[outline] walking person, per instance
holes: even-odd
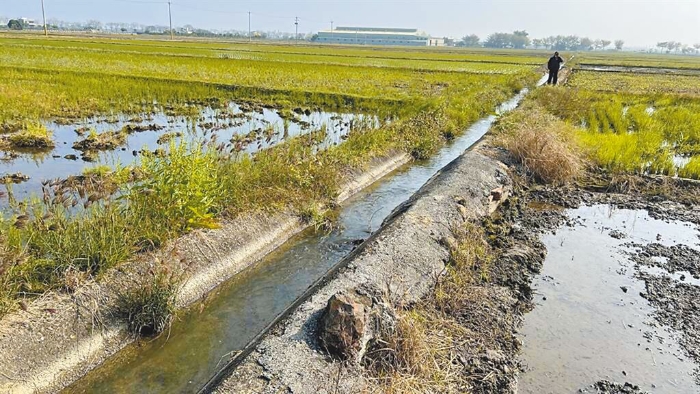
[[[558,75],[561,65],[565,61],[559,56],[559,52],[555,52],[553,56],[549,59],[548,64],[549,76],[547,84],[557,85],[558,79]]]

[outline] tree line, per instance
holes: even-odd
[[[574,35],[565,36],[561,35],[532,39],[526,31],[522,30],[511,33],[502,33],[500,32],[491,34],[482,41],[480,37],[474,34],[463,37],[460,41],[456,42],[456,46],[469,47],[474,47],[522,49],[529,47],[533,47],[539,49],[564,50],[602,50],[608,48],[613,44],[615,49],[620,50],[624,47],[624,40],[618,40],[614,41],[599,39],[591,39],[587,37],[581,37]]]
[[[531,39],[526,31],[515,31],[512,33],[494,33],[488,36],[483,40],[478,36],[473,34],[466,36],[453,44],[462,47],[474,47],[522,49],[527,48],[544,49],[565,51],[593,51],[609,49],[622,50],[625,43],[622,39],[613,41],[601,39],[594,39],[572,35],[565,36],[561,35],[538,38]],[[695,44],[691,46],[674,41],[658,42],[657,47],[662,51],[667,53],[700,54],[700,44]]]

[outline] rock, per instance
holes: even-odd
[[[504,190],[503,187],[498,187],[500,188],[493,189],[490,194],[493,201],[501,201],[501,198],[502,200],[504,194]]]
[[[622,286],[620,287],[623,292],[626,293],[628,292],[628,287],[624,286]]]
[[[331,297],[328,302],[326,309],[322,318],[319,337],[323,345],[332,353],[346,359],[354,358],[361,350],[366,342],[363,338],[367,324],[368,310],[371,305],[371,300],[366,297],[362,297],[355,294],[338,293]]]

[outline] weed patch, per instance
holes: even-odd
[[[160,267],[150,271],[147,278],[135,287],[117,295],[116,314],[127,322],[129,332],[136,337],[149,337],[159,335],[170,327],[174,317],[176,305],[176,297],[179,281],[167,268]]]
[[[505,116],[499,120],[498,130],[500,131],[497,142],[500,146],[504,147],[523,168],[538,181],[546,183],[562,183],[573,180],[583,172],[583,162],[577,144],[576,138],[577,133],[574,128],[556,118],[536,108],[523,108]]]

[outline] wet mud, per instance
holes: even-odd
[[[529,187],[526,194],[529,206],[542,211],[535,219],[524,217],[521,224],[538,230],[549,253],[542,271],[533,281],[535,309],[526,316],[521,333],[524,343],[522,355],[524,370],[520,377],[519,393],[551,393],[572,392],[595,393],[700,393],[698,373],[700,342],[700,281],[698,275],[700,268],[699,223],[696,185],[668,179],[639,179],[635,189],[621,194],[589,187]],[[566,216],[559,222],[540,218]]]

